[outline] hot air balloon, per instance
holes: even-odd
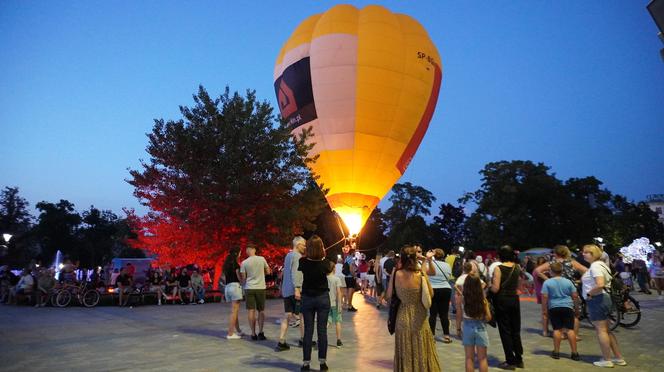
[[[424,28],[415,20],[407,15],[393,13],[381,6],[372,5],[359,9],[350,5],[338,5],[321,14],[314,15],[304,20],[295,30],[283,46],[277,58],[274,69],[274,85],[281,114],[295,135],[311,126],[313,134],[308,140],[315,144],[310,155],[319,155],[318,160],[309,169],[319,177],[317,182],[330,190],[326,196],[329,205],[341,218],[352,234],[358,234],[372,211],[405,171],[425,135],[436,105],[442,77],[442,69],[439,54]]]

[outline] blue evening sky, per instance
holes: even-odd
[[[145,149],[154,118],[179,119],[178,105],[190,105],[199,83],[215,96],[228,84],[232,90],[256,89],[258,96],[275,104],[271,73],[276,55],[297,24],[309,15],[324,11],[339,2],[325,1],[31,1],[5,0],[0,5],[0,187],[17,185],[28,202],[71,200],[80,211],[92,205],[120,213],[122,207],[140,207],[126,181],[128,168],[138,168],[140,158],[146,158]],[[648,194],[664,192],[664,63],[658,53],[664,45],[657,37],[657,29],[646,9],[647,0],[615,1],[349,1],[359,7],[375,2],[415,18],[424,25],[440,52],[444,68],[443,81],[436,112],[418,152],[401,181],[409,181],[433,191],[439,202],[455,202],[464,192],[477,190],[481,182],[478,172],[489,161],[527,159],[548,164],[559,178],[597,176],[609,190],[639,202]]]

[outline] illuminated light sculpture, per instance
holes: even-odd
[[[326,196],[329,206],[341,217],[351,235],[359,233],[372,211],[406,170],[426,132],[437,102],[442,76],[442,67],[439,54],[424,28],[414,19],[406,15],[393,13],[383,7],[373,5],[360,9],[350,5],[337,5],[325,12],[305,19],[295,30],[282,48],[274,66],[274,86],[281,114],[295,136],[311,126],[313,134],[308,140],[315,145],[309,155],[320,157],[310,167],[320,185],[330,190]]]
[[[651,244],[648,238],[642,237],[643,238],[635,239],[629,246],[620,248],[620,252],[623,256],[623,262],[628,264],[633,262],[635,260],[640,260],[647,261],[647,255],[652,252],[655,251],[655,247]]]

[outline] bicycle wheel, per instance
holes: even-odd
[[[622,311],[622,318],[620,322],[620,325],[627,328],[635,326],[640,321],[641,317],[640,304],[631,296],[626,296],[625,300],[621,309]]]
[[[52,307],[56,307],[57,305],[56,298],[57,300],[57,295],[59,292],[59,290],[49,293],[48,302],[49,300]]]
[[[100,295],[98,291],[94,290],[87,290],[84,294],[82,300],[83,305],[88,308],[96,306],[99,302],[100,298]]]
[[[66,290],[62,290],[57,294],[56,299],[56,306],[61,307],[65,307],[69,305],[72,296],[70,292]]]

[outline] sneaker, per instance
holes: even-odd
[[[161,306],[162,304],[160,300],[158,303],[158,306]]]
[[[560,355],[559,352],[553,351],[552,350],[551,357],[554,359],[560,359]]]
[[[238,334],[236,333],[232,335],[228,335],[227,334],[226,339],[231,340],[241,339],[242,337]]]
[[[570,358],[575,361],[579,361],[580,359],[579,353],[577,352],[575,353],[571,353],[571,354]]]
[[[599,361],[593,362],[593,366],[594,365],[598,367],[609,368],[613,368],[614,366],[613,362],[612,361],[600,359]]]
[[[350,312],[357,312],[357,309],[351,306],[347,311]]]
[[[261,332],[257,335],[259,341],[260,340],[266,340],[266,337],[265,337],[263,332]]]
[[[310,371],[310,367],[309,364],[303,364],[300,370],[301,371]]]
[[[289,326],[295,328],[300,326],[300,321],[298,318],[296,321],[289,323]]]
[[[525,368],[524,363],[523,361],[519,361],[521,362],[517,362],[515,366],[517,368],[521,368],[521,369]]]
[[[274,350],[278,352],[283,351],[290,350],[290,346],[286,343],[285,342],[283,343],[279,342]]]
[[[338,347],[342,347],[343,345],[342,341],[339,339],[338,338],[336,345]]]
[[[256,335],[251,335],[251,340],[256,341],[258,340],[258,336]]]
[[[320,371],[325,371],[329,370],[329,368],[325,362],[321,362],[323,363],[320,363]]]
[[[197,302],[200,304],[204,304],[206,302],[202,299],[201,299]]]
[[[623,359],[619,359],[615,358],[610,361],[615,365],[620,366],[626,366],[627,364],[627,362]]]

